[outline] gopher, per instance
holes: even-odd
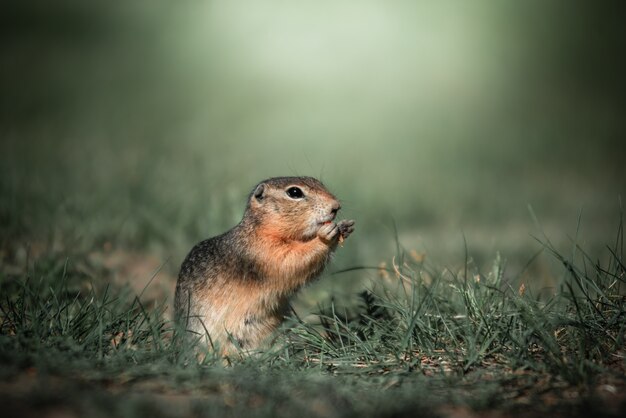
[[[317,179],[310,177],[276,177],[259,182],[250,193],[242,220],[229,231],[196,244],[182,263],[175,291],[175,314],[186,330],[197,335],[206,336],[210,345],[219,348],[224,355],[239,349],[254,350],[263,346],[288,313],[289,307],[288,298],[304,285],[318,277],[324,269],[337,245],[348,237],[354,230],[354,220],[334,221],[341,206],[336,197]]]

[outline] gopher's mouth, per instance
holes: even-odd
[[[332,222],[336,217],[337,212],[332,212],[332,213],[319,220],[317,223],[320,225],[326,224]]]

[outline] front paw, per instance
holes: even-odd
[[[349,235],[354,231],[354,227],[355,221],[353,220],[343,220],[338,223],[338,227],[340,236],[339,238],[340,242],[348,238]]]
[[[322,225],[319,229],[317,233],[318,237],[324,242],[329,243],[337,239],[339,235],[340,231],[339,226],[334,222],[329,222]]]

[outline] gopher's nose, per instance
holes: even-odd
[[[334,215],[338,214],[337,213],[341,208],[341,206],[339,202],[334,202],[334,203],[331,208],[331,213]]]

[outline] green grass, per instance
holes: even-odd
[[[626,307],[623,227],[620,223],[615,242],[608,246],[603,259],[593,259],[574,242],[571,257],[560,254],[545,237],[540,246],[562,266],[562,276],[556,288],[543,292],[506,271],[504,259],[497,256],[490,271],[480,272],[467,256],[460,269],[429,265],[417,254],[399,250],[358,295],[355,302],[321,301],[318,316],[290,319],[270,350],[251,356],[241,354],[225,361],[210,354],[198,362],[195,347],[179,338],[167,314],[169,299],[145,302],[128,287],[102,284],[106,268],[94,275],[86,272],[86,258],[65,259],[55,254],[42,254],[20,272],[4,272],[1,278],[0,323],[0,400],[13,414],[65,412],[93,416],[327,416],[410,416],[418,412],[423,416],[447,416],[456,411],[531,413],[538,415],[548,412],[569,416],[591,413],[617,416],[624,407]]]

